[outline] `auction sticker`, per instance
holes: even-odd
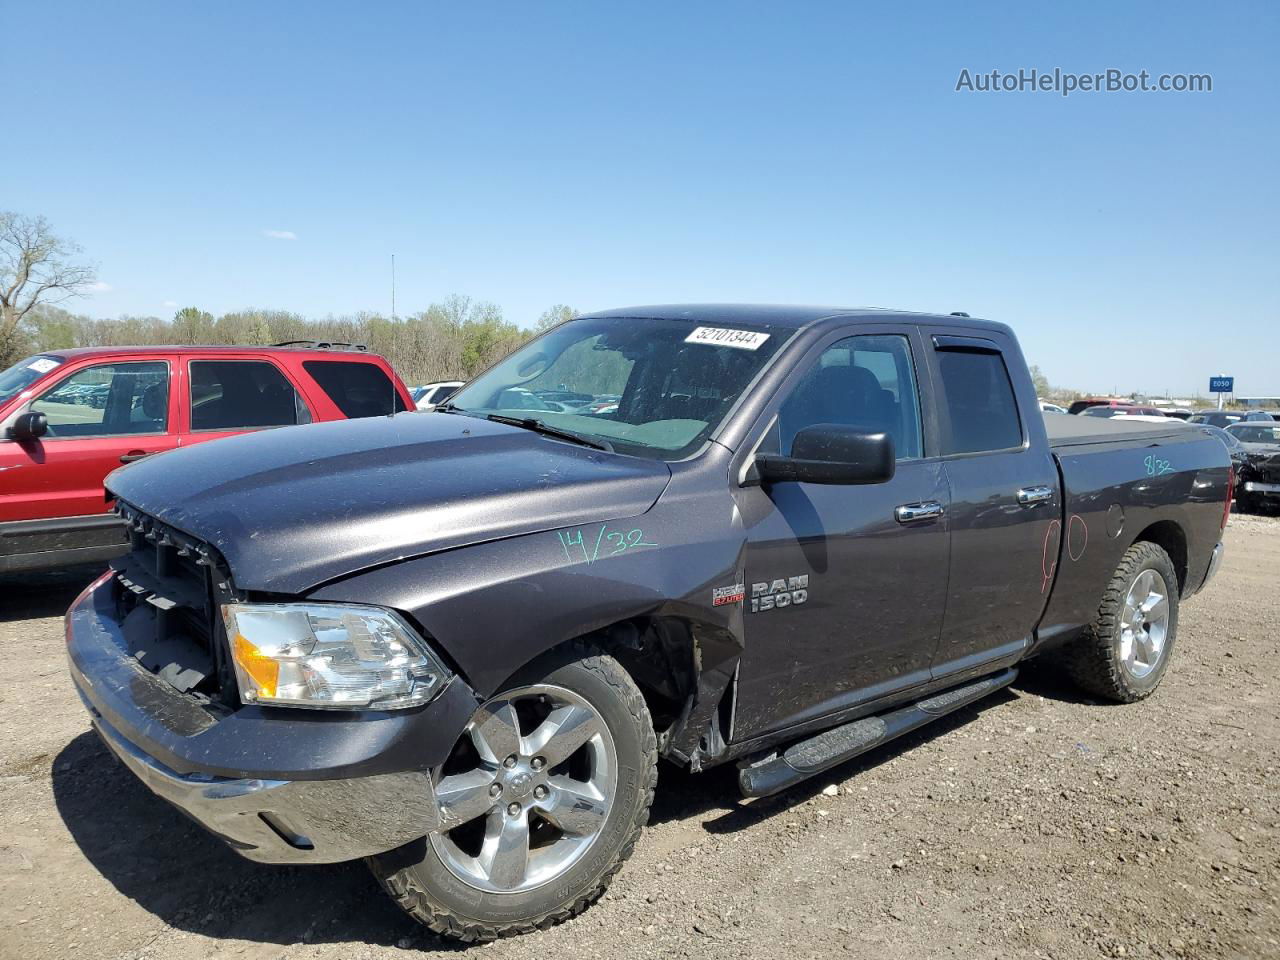
[[[39,373],[46,373],[58,366],[59,361],[44,357],[36,359],[28,364],[28,368]]]
[[[769,334],[752,331],[723,328],[697,327],[685,338],[685,342],[729,347],[754,351],[769,339]]]

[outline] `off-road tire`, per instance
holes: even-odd
[[[1079,687],[1100,699],[1121,703],[1132,703],[1147,697],[1158,687],[1171,661],[1177,633],[1179,589],[1177,574],[1168,554],[1159,546],[1150,542],[1137,542],[1126,551],[1106,589],[1096,617],[1082,636],[1063,650],[1061,660],[1068,673]],[[1159,662],[1147,676],[1138,679],[1125,669],[1120,657],[1120,626],[1125,597],[1138,575],[1147,569],[1154,570],[1163,578],[1167,592],[1170,615],[1167,636]]]
[[[601,896],[615,874],[631,855],[648,819],[657,779],[657,745],[652,720],[642,694],[626,670],[614,658],[590,643],[578,641],[540,657],[504,684],[503,691],[534,683],[560,685],[586,698],[604,718],[617,750],[618,779],[612,808],[592,850],[553,882],[524,893],[492,894],[467,886],[440,861],[426,837],[366,861],[385,890],[409,915],[438,934],[465,942],[487,941],[544,929],[577,915]]]

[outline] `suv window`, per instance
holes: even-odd
[[[216,431],[245,430],[310,422],[310,416],[302,400],[283,374],[271,362],[254,360],[200,360],[190,362],[190,419],[192,431]]]
[[[49,422],[47,436],[52,438],[117,436],[165,433],[168,423],[169,376],[168,363],[161,361],[102,364],[76,371],[52,387],[31,404],[30,411],[43,413]]]
[[[997,352],[978,349],[939,349],[938,354],[943,391],[943,400],[949,413],[950,435],[945,453],[956,454],[1003,450],[1019,447],[1023,441],[1020,419],[1011,381],[1002,356]]]
[[[824,423],[852,426],[871,432],[887,432],[893,437],[898,460],[922,457],[920,407],[910,348],[906,337],[898,335],[865,335],[846,338],[827,348],[804,376],[779,410],[780,449],[788,456],[797,431],[804,427]]]
[[[407,409],[389,377],[376,364],[355,361],[310,360],[303,363],[304,368],[346,417],[357,418],[387,415]]]
[[[461,388],[457,386],[442,386],[435,389],[428,402],[435,404],[442,404],[455,394]]]

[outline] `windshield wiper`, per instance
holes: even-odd
[[[485,418],[491,421],[521,427],[547,436],[572,442],[588,447],[612,453],[615,449],[608,441],[588,438],[576,433],[551,426],[541,420],[534,418],[520,418],[497,414],[488,414]]]

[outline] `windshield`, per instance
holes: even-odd
[[[58,358],[43,356],[35,356],[23,360],[0,373],[0,407],[37,380],[63,362]]]
[[[1271,444],[1280,443],[1280,427],[1251,424],[1247,426],[1243,425],[1234,425],[1227,431],[1243,442]]]
[[[757,374],[795,331],[790,328],[759,324],[731,324],[715,327],[698,326],[686,321],[638,318],[587,319],[568,322],[520,349],[457,393],[445,409],[485,416],[494,415],[538,420],[550,427],[612,446],[616,451],[659,459],[680,459],[694,452],[717,428]]]

